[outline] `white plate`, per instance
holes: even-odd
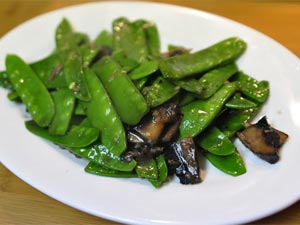
[[[54,30],[63,17],[67,17],[78,31],[87,32],[93,39],[101,29],[110,29],[112,20],[120,16],[125,16],[131,19],[144,18],[157,22],[164,47],[169,43],[182,45],[197,50],[231,36],[239,36],[248,43],[248,49],[238,62],[239,68],[260,80],[270,80],[271,96],[258,117],[266,114],[272,124],[290,135],[289,139],[282,149],[280,162],[273,166],[263,162],[237,143],[245,160],[248,172],[240,177],[232,177],[224,174],[207,164],[203,175],[204,182],[198,185],[180,185],[176,179],[158,190],[154,189],[148,182],[138,179],[115,179],[95,176],[85,173],[83,169],[86,162],[27,132],[23,124],[25,114],[22,109],[6,99],[6,91],[0,90],[0,132],[1,142],[0,157],[3,164],[23,180],[44,193],[66,204],[91,214],[120,222],[134,224],[228,224],[249,222],[269,215],[279,211],[292,204],[300,198],[300,181],[299,177],[300,165],[299,137],[300,133],[300,93],[299,89],[300,79],[300,63],[296,56],[270,38],[248,27],[224,18],[207,13],[190,9],[162,4],[131,2],[106,2],[102,3],[92,3],[58,10],[35,18],[19,26],[3,37],[0,43],[0,69],[4,70],[4,61],[6,53],[16,53],[29,62],[47,55],[54,47]]]

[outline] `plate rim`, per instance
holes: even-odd
[[[55,12],[58,13],[61,11],[65,11],[66,9],[71,10],[74,8],[79,8],[83,6],[95,5],[112,4],[118,5],[121,4],[123,5],[130,4],[154,5],[159,6],[171,7],[177,10],[181,10],[188,11],[194,14],[201,14],[215,18],[219,20],[224,20],[231,23],[236,24],[254,32],[259,34],[277,44],[277,47],[279,47],[292,57],[293,57],[299,61],[296,55],[284,46],[277,41],[261,32],[250,27],[246,25],[223,16],[201,10],[196,9],[167,3],[163,3],[142,1],[121,1],[123,2],[116,1],[114,2],[105,1],[101,2],[89,2],[77,4],[65,7],[50,11],[46,13],[43,13],[25,21],[13,28],[1,37],[0,41],[0,45],[4,42],[3,39],[5,40],[13,32],[19,28],[31,22],[40,18],[46,17]],[[72,207],[96,216],[100,216],[95,214],[78,207],[78,205],[71,205],[73,204],[63,202],[62,200],[50,194],[45,190],[40,187],[33,185],[29,180],[31,179],[24,179],[24,177],[20,177],[16,171],[12,171],[9,166],[4,163],[1,159],[0,161],[3,165],[14,174],[31,186],[45,194],[50,197],[58,201],[68,205]],[[278,212],[297,202],[300,198],[300,191],[297,198],[281,207],[277,207],[277,209],[261,215],[255,218],[255,220],[260,219]],[[123,223],[133,223],[137,221],[135,221],[120,219],[115,217],[104,215],[100,213],[101,217],[106,219]],[[244,220],[234,221],[235,222],[249,222],[254,220],[250,218]],[[136,224],[142,224],[141,222]]]

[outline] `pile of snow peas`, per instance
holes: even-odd
[[[152,110],[169,102],[174,102],[180,109],[181,115],[176,138],[172,143],[185,138],[195,141],[197,157],[204,157],[217,168],[230,175],[237,176],[247,172],[242,158],[232,141],[237,131],[241,130],[256,114],[269,96],[269,85],[267,81],[259,81],[242,72],[235,62],[246,51],[246,43],[238,37],[230,37],[206,48],[194,52],[181,46],[169,45],[167,52],[162,53],[158,28],[153,22],[142,19],[131,21],[121,16],[112,22],[112,31],[103,30],[93,41],[85,34],[74,30],[68,20],[64,18],[57,27],[55,33],[56,47],[50,55],[34,63],[27,63],[19,56],[10,53],[6,58],[6,70],[0,73],[0,85],[9,90],[8,99],[24,104],[32,119],[25,122],[26,128],[34,134],[54,143],[78,156],[88,160],[85,172],[102,176],[119,177],[139,177],[148,179],[155,187],[160,187],[171,176],[164,150],[159,154],[143,160],[127,159],[123,157],[128,150],[128,140],[126,131],[131,127],[138,125]],[[169,144],[164,144],[164,148],[169,148]]]

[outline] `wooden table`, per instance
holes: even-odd
[[[294,1],[275,1],[277,0],[254,1],[244,0],[246,1],[198,0],[166,0],[162,2],[191,7],[221,15],[243,23],[256,29],[266,34],[281,43],[298,56],[300,55],[300,2]],[[75,225],[83,224],[112,225],[117,223],[109,221],[89,215],[67,206],[49,197],[34,189],[7,170],[4,166],[0,164],[0,225],[19,225],[62,224],[60,225],[71,224]],[[70,0],[66,1],[56,0],[0,0],[0,37],[8,31],[20,23],[37,15],[59,8],[70,5],[86,2],[82,0]],[[272,216],[252,223],[250,224],[275,224],[279,225],[300,224],[300,202],[297,203],[282,211]]]

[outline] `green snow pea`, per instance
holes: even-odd
[[[237,94],[232,97],[232,98],[227,101],[225,105],[227,108],[238,109],[245,109],[254,108],[258,105],[253,102],[247,99],[242,97],[241,95]]]
[[[39,126],[44,127],[49,125],[53,118],[55,111],[54,103],[50,94],[45,86],[42,82],[30,67],[21,58],[16,55],[6,55],[6,68],[10,83],[11,83],[19,96],[31,115],[33,119]]]
[[[59,51],[63,51],[67,50],[72,49],[76,46],[77,46],[76,40],[74,37],[74,33],[70,23],[69,22],[65,17],[60,23],[56,29],[55,38],[56,42],[56,46]]]
[[[106,46],[112,48],[113,46],[113,39],[112,35],[109,31],[105,30],[102,31],[98,34],[96,38],[93,42],[93,45],[95,45],[99,47]]]
[[[97,49],[92,47],[89,45],[82,45],[81,47],[80,45],[79,51],[82,57],[82,61],[83,67],[89,67],[89,66],[93,60],[97,55],[98,54],[98,50]]]
[[[158,61],[154,61],[156,60],[152,61],[147,61],[141,64],[130,72],[129,71],[128,75],[132,80],[136,80],[147,77],[154,73],[158,70]]]
[[[138,123],[149,110],[149,108],[143,96],[134,84],[127,75],[123,73],[118,63],[114,61],[111,57],[105,55],[101,60],[94,64],[93,69],[102,82],[110,97],[111,98],[116,110],[120,117],[123,122],[130,125],[134,125]]]
[[[222,156],[227,155],[234,153],[235,149],[235,147],[229,138],[222,133],[219,129],[213,126],[207,129],[202,133],[195,138],[196,143],[203,149],[213,154]]]
[[[111,100],[101,82],[94,72],[90,69],[86,69],[85,75],[88,87],[90,91],[91,96],[91,100],[87,103],[86,102],[87,108],[86,113],[87,117],[93,126],[99,129],[101,133],[100,137],[101,141],[108,149],[112,153],[119,156],[126,148],[126,136],[124,128],[122,123],[112,104]]]
[[[133,60],[134,59],[127,58],[124,52],[125,51],[114,51],[112,55],[113,59],[121,66],[122,70],[124,70],[128,73],[132,71],[134,69],[140,65],[137,61]]]
[[[133,160],[129,162],[122,161],[120,157],[113,154],[107,149],[107,147],[97,141],[85,147],[79,148],[70,148],[70,151],[77,155],[97,164],[109,169],[120,171],[133,171],[136,165],[136,161]]]
[[[52,96],[55,106],[55,112],[54,117],[49,127],[49,133],[53,135],[64,135],[69,127],[70,122],[74,108],[75,101],[75,97],[74,96],[70,90],[65,88],[66,89],[59,89],[54,92],[52,92]]]
[[[148,48],[149,56],[153,57],[151,58],[156,58],[160,56],[160,39],[158,30],[155,24],[149,21],[143,20],[141,19],[134,22],[135,23],[139,25],[139,26],[143,28],[145,34],[146,42]]]
[[[135,172],[129,171],[120,171],[112,169],[107,168],[98,164],[94,162],[89,162],[87,166],[85,167],[85,171],[92,174],[100,176],[112,177],[125,178],[132,178],[137,177],[137,174]]]
[[[99,131],[97,128],[81,126],[76,125],[78,126],[73,125],[69,131],[64,135],[51,135],[48,131],[48,129],[38,126],[35,122],[31,120],[32,121],[26,121],[25,124],[26,128],[32,133],[36,135],[54,143],[63,147],[67,148],[84,147],[89,145],[97,140],[99,135]]]
[[[49,88],[62,88],[66,87],[65,76],[64,78],[63,70],[64,64],[61,56],[67,54],[64,52],[65,53],[59,52],[61,53],[54,53],[38,61],[31,64],[30,65],[31,67],[39,77],[48,89]]]
[[[229,109],[227,110],[219,116],[216,122],[216,126],[228,137],[233,137],[236,133],[238,131],[244,127],[248,121],[250,121],[256,114],[258,112],[259,108],[253,108],[244,110],[239,110]]]
[[[86,82],[83,67],[83,61],[81,55],[78,50],[75,50],[70,52],[66,60],[63,71],[65,76],[65,80],[68,88],[72,91],[75,97],[81,100],[85,101],[89,101],[90,99],[90,95]]]
[[[126,56],[127,57],[134,60],[138,62],[142,62],[146,60],[148,55],[148,50],[144,31],[142,26],[140,22],[132,22],[132,23],[127,19],[123,17],[122,17],[113,21],[113,45],[114,51],[116,51],[123,50]]]
[[[198,95],[202,95],[201,94],[203,90],[203,89],[199,84],[198,80],[197,80],[193,78],[189,78],[185,79],[179,80],[174,80],[173,83],[174,83],[178,86],[187,91],[190,92],[194,93]]]
[[[224,156],[220,156],[209,152],[207,152],[204,154],[210,163],[223,172],[233,176],[238,176],[243,174],[246,173],[246,168],[243,160],[241,156],[237,150],[235,150],[232,154]]]
[[[243,53],[246,48],[246,43],[242,40],[236,37],[232,37],[217,43],[205,49],[196,52],[191,54],[176,55],[176,56],[162,60],[160,64],[160,69],[164,77],[172,79],[180,79],[207,71],[216,67],[228,64],[233,62]]]
[[[179,93],[180,89],[180,87],[174,85],[170,82],[162,77],[158,77],[153,83],[151,86],[147,86],[143,88],[142,92],[145,98],[147,103],[151,108],[160,105],[169,100],[177,94]]]
[[[151,184],[155,187],[157,188],[161,186],[166,180],[168,176],[168,170],[166,161],[163,155],[161,155],[157,157],[156,160],[158,172],[158,177],[157,179],[149,178],[148,179]]]
[[[56,29],[55,38],[57,51],[60,52],[68,50],[72,50],[81,45],[86,44],[90,42],[88,37],[86,34],[78,32],[74,32],[72,27],[68,20],[65,17],[60,23]]]
[[[203,131],[216,117],[223,107],[226,102],[234,93],[237,89],[237,83],[232,82],[225,85],[216,92],[211,98],[204,100],[200,99],[182,107],[183,118],[182,119],[179,130],[180,130],[180,135],[182,138],[187,137],[194,137]]]
[[[269,95],[269,85],[268,81],[260,81],[260,82],[253,78],[242,72],[238,72],[232,79],[234,81],[238,81],[239,83],[239,89],[242,94],[251,100],[255,101],[256,103],[260,104],[264,103],[267,99]]]
[[[238,72],[238,67],[234,64],[230,64],[223,67],[217,68],[210,71],[206,73],[200,78],[198,82],[199,84],[199,88],[203,89],[202,90],[202,91],[199,95],[200,98],[208,98],[214,94],[224,83],[224,82],[237,72]]]
[[[158,170],[156,162],[154,159],[150,159],[140,162],[138,162],[135,168],[136,174],[137,172],[138,177],[150,179],[158,179]]]

